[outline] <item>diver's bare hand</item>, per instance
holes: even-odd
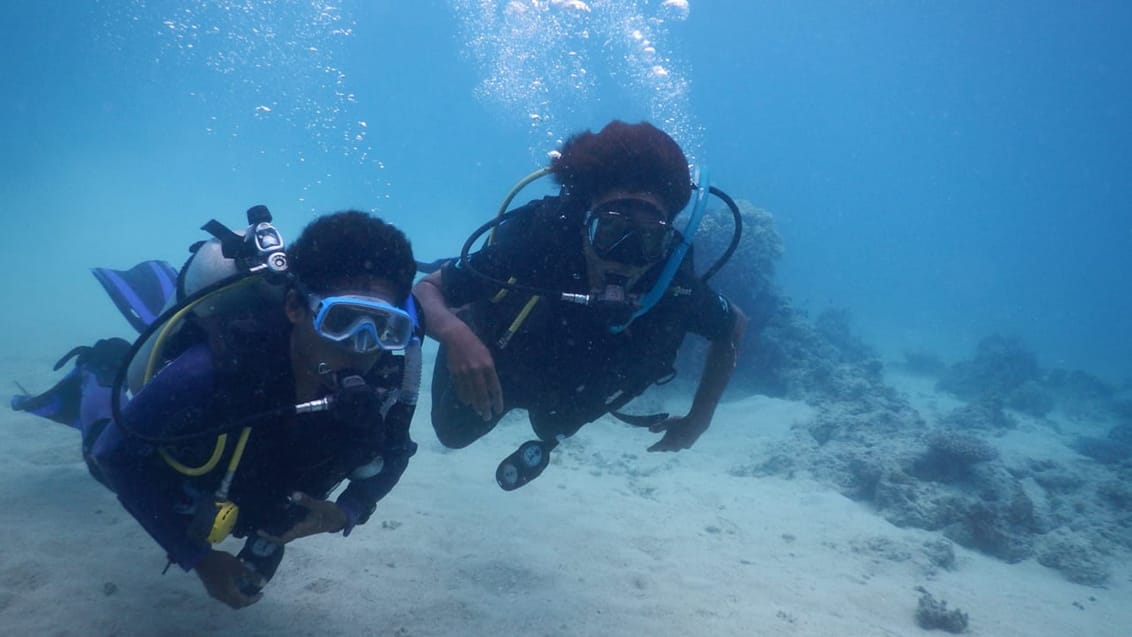
[[[291,503],[307,509],[306,515],[283,534],[279,536],[274,536],[260,530],[258,536],[278,544],[285,544],[300,538],[323,533],[335,533],[344,529],[348,522],[346,514],[336,503],[314,498],[302,492],[294,492],[290,499]]]
[[[246,566],[241,560],[226,552],[212,549],[194,569],[210,596],[234,609],[242,608],[258,602],[262,597],[261,593],[249,596],[240,591],[240,582],[250,579],[256,579],[260,576]]]
[[[486,421],[503,412],[503,397],[502,390],[491,353],[484,344],[466,324],[460,323],[444,341],[447,348],[447,363],[449,372],[458,397],[464,403],[469,405]]]
[[[654,433],[664,432],[662,439],[648,448],[648,452],[669,451],[677,451],[690,448],[708,428],[710,421],[704,422],[686,416],[684,417],[671,417],[649,428]]]

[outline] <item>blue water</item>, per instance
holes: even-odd
[[[211,216],[235,225],[248,205],[266,202],[291,237],[316,213],[351,207],[372,210],[405,228],[423,260],[453,254],[469,230],[490,216],[511,184],[541,163],[560,138],[611,119],[652,119],[675,134],[695,162],[710,165],[717,185],[774,213],[787,249],[778,277],[784,291],[809,311],[847,306],[865,338],[893,357],[906,349],[934,350],[950,360],[968,357],[978,339],[995,331],[1024,337],[1045,367],[1081,367],[1118,382],[1132,377],[1132,307],[1126,273],[1132,263],[1131,47],[1132,5],[1121,2],[691,2],[687,17],[672,1],[571,2],[492,3],[460,1],[216,2],[6,2],[1,28],[0,191],[5,226],[0,241],[0,295],[9,302],[2,345],[11,356],[52,356],[79,342],[128,330],[84,269],[96,265],[124,267],[149,256],[179,262]]]

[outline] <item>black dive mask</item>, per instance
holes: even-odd
[[[602,259],[632,266],[647,266],[661,261],[667,256],[674,234],[672,226],[658,209],[645,201],[634,199],[620,199],[602,204],[599,208],[589,211],[586,216],[586,236],[595,254]]]

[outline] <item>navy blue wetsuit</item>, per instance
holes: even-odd
[[[729,338],[736,316],[728,301],[696,276],[689,250],[663,298],[622,333],[613,334],[592,308],[543,298],[505,345],[500,340],[531,295],[513,290],[498,298],[499,288],[452,261],[441,270],[442,293],[448,305],[456,308],[491,351],[504,395],[505,409],[520,408],[528,410],[535,433],[544,440],[573,435],[581,426],[623,406],[655,382],[671,374],[678,350],[689,331],[713,341]],[[570,209],[560,197],[547,197],[528,204],[498,228],[495,242],[469,257],[475,270],[501,281],[514,277],[517,283],[548,290],[582,293],[590,292],[583,249],[583,211]],[[440,442],[450,447],[463,447],[493,429],[499,418],[486,422],[458,399],[449,377],[443,345],[434,368],[432,421]],[[644,276],[633,291],[642,293],[652,287],[663,268],[659,264]]]
[[[220,357],[205,342],[190,346],[169,363],[122,409],[123,427],[112,422],[87,443],[92,472],[116,493],[124,506],[168,553],[170,560],[189,570],[209,551],[209,544],[189,531],[198,506],[211,504],[238,438],[239,428],[229,432],[227,444],[215,468],[201,476],[188,476],[176,470],[158,452],[158,447],[126,432],[163,437],[205,431],[297,403],[287,341],[289,331],[275,328],[239,356]],[[287,496],[298,490],[317,498],[326,498],[344,479],[350,482],[336,500],[349,519],[347,530],[368,520],[378,502],[395,486],[417,447],[408,434],[414,407],[397,401],[383,418],[376,411],[360,425],[341,422],[330,412],[256,419],[229,492],[229,499],[240,507],[234,535],[255,537],[258,530],[280,535],[302,516],[304,511],[290,505]],[[215,434],[196,439],[161,446],[181,464],[194,467],[204,464],[217,446]],[[386,352],[366,377],[367,384],[382,391],[401,387],[405,357]],[[360,466],[371,470],[349,478]]]

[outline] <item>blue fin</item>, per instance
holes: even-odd
[[[38,395],[32,395],[17,383],[23,393],[10,398],[10,406],[13,410],[28,412],[81,430],[97,416],[109,410],[109,388],[113,386],[115,378],[130,349],[130,343],[120,338],[100,339],[94,346],[75,347],[65,354],[53,367],[57,372],[74,358],[76,364],[65,376],[50,389]],[[83,376],[85,370],[92,378],[93,382],[84,383]]]
[[[79,423],[81,400],[81,377],[78,369],[74,368],[53,387],[40,395],[32,396],[27,394],[12,396],[10,402],[10,407],[16,411],[25,411],[78,429]]]
[[[166,262],[157,260],[143,261],[129,270],[115,270],[107,268],[93,268],[92,272],[130,324],[140,333],[159,316],[168,303],[176,294],[177,282],[177,270]]]

